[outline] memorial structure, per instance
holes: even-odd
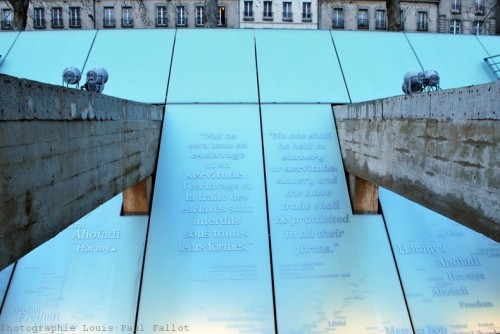
[[[13,333],[171,333],[372,333],[463,334],[500,332],[500,244],[382,188],[380,191],[382,214],[356,215],[352,212],[332,106],[400,94],[402,74],[410,68],[418,68],[429,52],[418,41],[432,36],[360,32],[240,30],[155,30],[81,32],[74,44],[81,46],[81,64],[72,64],[75,56],[66,54],[61,38],[72,32],[23,33],[9,40],[0,72],[56,84],[63,68],[74,65],[84,68],[103,66],[111,74],[104,93],[141,102],[166,105],[150,216],[128,217],[120,215],[120,196],[112,199],[0,273],[0,332]],[[444,61],[424,65],[439,65],[445,88],[454,87],[452,71],[458,66],[475,69],[469,77],[459,76],[457,85],[490,82],[489,72],[470,59],[448,56],[456,49],[443,47],[436,51]],[[500,42],[481,44],[482,36],[449,36],[453,41],[478,47],[473,53],[500,52]],[[25,52],[34,40],[41,45],[40,60],[48,63],[41,69],[27,61],[34,56]],[[372,56],[355,53],[358,42],[373,43]],[[396,51],[396,56],[378,65],[375,63]],[[384,85],[372,82],[384,77]]]

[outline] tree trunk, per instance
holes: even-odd
[[[9,0],[8,2],[12,5],[13,9],[14,19],[14,29],[20,31],[25,30],[27,23],[28,14],[29,0]]]
[[[205,0],[205,11],[206,9],[205,17],[206,15],[205,26],[207,28],[215,28],[217,27],[218,19],[218,1],[216,0]]]
[[[388,31],[399,31],[401,26],[400,23],[400,4],[399,0],[386,0],[386,4],[388,21]]]

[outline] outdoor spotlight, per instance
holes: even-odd
[[[67,84],[67,86],[72,85],[78,85],[79,82],[81,78],[81,74],[79,70],[77,68],[73,67],[67,67],[63,72],[62,79],[63,77],[63,82]]]
[[[82,89],[98,93],[102,93],[103,92],[105,83],[108,81],[109,76],[107,71],[103,68],[95,68],[93,69],[88,71],[86,75],[87,80],[84,86],[82,86]]]
[[[423,84],[425,77],[424,73],[422,72],[407,72],[404,77],[404,81],[402,87],[403,92],[406,94],[411,94],[415,92],[422,92],[423,88]]]
[[[428,89],[427,90],[427,91],[434,90],[438,90],[440,89],[439,85],[440,81],[440,78],[438,72],[434,70],[428,70],[424,72],[425,79],[424,80],[424,88]]]

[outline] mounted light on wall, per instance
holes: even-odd
[[[67,87],[70,85],[75,85],[78,89],[78,85],[81,78],[81,74],[79,70],[77,68],[73,67],[69,67],[65,69],[64,69],[62,77],[63,79],[63,87],[65,82]]]
[[[103,93],[105,83],[108,81],[109,75],[107,71],[103,68],[94,68],[96,69],[89,70],[86,75],[87,81],[82,87],[82,89],[98,93]]]
[[[434,70],[428,70],[424,72],[407,72],[404,77],[404,81],[402,87],[403,92],[406,94],[419,93],[425,90],[427,92],[440,89],[439,85],[440,79],[438,72]]]

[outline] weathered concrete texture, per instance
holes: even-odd
[[[500,138],[500,82],[488,84],[373,101],[353,105],[335,106],[334,111],[345,167],[348,172],[391,190],[488,236],[496,241],[500,241],[500,152],[498,143]]]
[[[60,87],[0,75],[0,176],[0,269],[27,253],[109,199],[152,174],[155,170],[163,111],[161,107],[141,104],[79,90]]]

